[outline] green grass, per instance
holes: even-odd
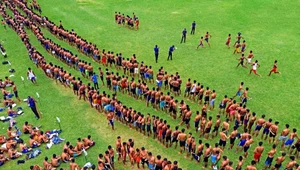
[[[299,1],[288,2],[278,1],[188,1],[104,1],[82,0],[73,1],[69,0],[61,1],[57,0],[47,1],[39,1],[44,14],[57,23],[61,20],[66,28],[73,29],[80,35],[90,41],[97,44],[101,49],[112,50],[116,53],[122,52],[124,56],[128,57],[135,53],[139,60],[153,66],[156,71],[161,65],[170,73],[179,72],[184,82],[189,78],[195,79],[218,92],[217,105],[224,94],[233,95],[242,80],[250,88],[249,95],[253,99],[248,102],[248,107],[259,115],[265,114],[275,120],[279,120],[281,129],[286,122],[299,129],[297,109],[300,91],[298,77],[296,71],[298,67],[299,45],[296,41],[300,38],[297,25],[299,13]],[[84,137],[90,133],[98,144],[89,151],[88,159],[95,164],[98,153],[103,153],[109,144],[114,145],[115,139],[120,134],[124,140],[135,138],[138,147],[145,146],[155,154],[161,154],[172,160],[178,160],[183,169],[191,169],[195,166],[172,149],[166,149],[152,139],[148,139],[116,122],[117,131],[113,132],[107,127],[105,117],[90,108],[87,103],[79,102],[71,91],[57,85],[51,80],[45,77],[41,70],[34,68],[38,76],[39,86],[33,86],[27,80],[25,88],[22,84],[20,76],[25,76],[27,67],[34,67],[27,57],[27,53],[22,43],[11,29],[5,32],[1,28],[1,36],[9,56],[9,60],[17,71],[14,78],[19,89],[21,97],[25,98],[29,95],[35,96],[35,92],[39,92],[42,98],[39,105],[43,115],[43,119],[36,121],[25,103],[21,105],[25,108],[25,115],[17,119],[19,127],[26,120],[35,124],[43,124],[43,130],[58,128],[55,117],[59,116],[62,121],[63,133],[60,135],[75,144],[77,137]],[[255,59],[259,60],[261,67],[257,70],[263,77],[248,76],[248,69],[239,68],[235,69],[238,55],[232,55],[233,49],[228,50],[224,45],[228,32],[235,36],[238,31],[242,32],[247,42],[247,54],[250,49],[254,51]],[[117,26],[114,22],[114,11],[119,11],[126,14],[136,13],[140,20],[140,30],[136,31]],[[172,120],[161,112],[145,107],[144,102],[137,102],[125,95],[119,95],[118,98],[127,105],[145,113],[149,113],[162,116],[174,127],[179,122]],[[54,153],[59,154],[63,151],[61,144],[43,152],[38,158],[29,161],[24,165],[16,166],[15,161],[11,161],[2,168],[8,169],[26,169],[32,164],[41,164],[44,156],[50,156]],[[188,28],[194,19],[197,23],[196,35],[188,35],[186,44],[179,44],[182,28]],[[195,50],[198,40],[207,30],[212,34],[211,43],[212,47],[203,49]],[[50,61],[61,66],[68,67],[47,54],[33,35],[29,37],[40,52]],[[269,77],[267,75],[275,59],[278,59],[279,70],[282,74]],[[44,30],[45,35],[61,45],[77,54],[75,48],[71,47],[66,43],[61,42]],[[173,61],[166,61],[169,46],[173,44],[179,48],[174,53]],[[154,64],[153,48],[156,44],[160,46],[160,53],[159,64]],[[249,163],[253,156],[253,150],[259,140],[257,138],[249,152],[249,157],[245,164]],[[0,66],[0,78],[8,74],[8,66]],[[230,159],[236,160],[239,155],[226,150],[224,154],[228,155]],[[75,160],[82,166],[85,160],[82,156]],[[200,110],[200,106],[190,104],[193,111]],[[69,69],[66,69],[76,76],[80,76],[79,72]],[[4,125],[0,130],[1,135],[6,133]],[[129,169],[118,164],[117,169]],[[215,116],[216,111],[208,113]],[[270,147],[266,145],[266,153]],[[98,66],[93,62],[94,69]],[[257,168],[262,168],[262,162]],[[78,55],[88,61],[86,57]],[[23,137],[27,142],[28,137]],[[66,163],[62,167],[67,168]],[[107,88],[102,89],[108,92]],[[28,29],[28,33],[32,34]]]

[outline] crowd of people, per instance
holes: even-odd
[[[131,14],[133,15],[132,17],[128,15],[124,16],[126,15],[119,13],[121,12],[115,12],[114,18],[116,23],[120,26],[122,26],[120,25],[126,26],[131,29],[134,29],[134,27],[137,31],[139,28],[139,20],[135,13]]]
[[[258,135],[261,129],[264,128],[262,136],[266,140],[270,135],[269,143],[277,143],[276,137],[278,133],[278,126],[279,122],[272,123],[271,119],[267,122],[264,115],[262,118],[256,118],[256,114],[246,107],[248,96],[248,88],[244,89],[242,82],[239,88],[237,94],[231,98],[224,96],[219,106],[220,110],[214,125],[212,121],[212,117],[207,114],[209,109],[213,111],[216,97],[216,91],[206,88],[195,80],[193,84],[190,79],[186,84],[184,96],[190,100],[195,101],[201,105],[204,96],[204,102],[201,111],[201,115],[197,110],[194,120],[196,135],[186,134],[184,128],[179,131],[179,127],[171,128],[167,121],[159,118],[158,116],[147,114],[147,116],[129,107],[123,106],[121,102],[117,100],[116,94],[119,90],[124,93],[127,93],[137,99],[145,99],[147,106],[151,103],[154,108],[166,110],[176,120],[178,112],[181,119],[180,125],[186,123],[186,129],[190,128],[190,123],[192,112],[187,104],[183,101],[179,102],[174,98],[181,94],[181,87],[182,81],[178,73],[170,76],[161,68],[156,75],[157,81],[156,87],[151,92],[145,83],[153,83],[153,71],[150,65],[148,68],[143,62],[139,65],[134,54],[130,60],[125,61],[120,53],[115,59],[114,54],[102,52],[101,57],[99,51],[96,46],[77,36],[75,32],[64,31],[63,27],[58,27],[46,18],[40,17],[27,8],[25,4],[19,2],[18,4],[29,18],[21,15],[13,5],[9,5],[15,14],[16,21],[8,16],[2,8],[2,14],[8,23],[9,26],[16,30],[30,53],[30,57],[36,65],[42,68],[48,76],[60,82],[64,85],[72,87],[74,92],[79,98],[88,99],[92,106],[106,113],[108,121],[114,130],[114,117],[118,120],[139,131],[145,135],[151,135],[167,147],[171,147],[174,142],[176,148],[179,140],[180,148],[180,153],[187,151],[186,157],[190,157],[200,163],[202,154],[203,156],[204,167],[208,167],[208,159],[211,158],[211,167],[217,166],[221,169],[232,169],[233,164],[228,157],[222,154],[225,148],[227,139],[230,139],[230,147],[232,150],[235,143],[235,139],[241,139],[238,144],[237,151],[243,149],[245,159],[248,155],[248,150]],[[99,93],[94,76],[95,72],[90,64],[77,58],[70,52],[44,37],[41,31],[35,23],[36,21],[41,25],[46,25],[56,35],[62,39],[68,39],[71,44],[76,45],[81,52],[92,57],[98,61],[102,58],[102,63],[106,66],[108,66],[106,62],[103,63],[104,56],[109,56],[107,61],[110,65],[120,62],[115,65],[120,71],[123,67],[124,73],[122,77],[106,69],[105,72],[106,86],[116,92],[111,99],[109,95]],[[80,78],[75,78],[61,67],[51,64],[47,64],[45,58],[38,52],[34,48],[30,43],[27,35],[20,22],[31,29],[45,48],[70,66],[76,68],[82,73],[83,77],[91,78],[95,86],[88,85],[84,85]],[[288,127],[282,131],[279,140],[284,141],[281,146],[292,155],[285,169],[290,169],[296,166],[295,157],[298,157],[300,142],[295,128],[290,133],[289,126],[285,126]],[[251,165],[247,166],[249,170],[253,169],[256,163],[258,163],[263,152],[263,144],[259,142],[259,146],[255,148],[254,160]],[[198,142],[198,148],[195,139],[198,136],[205,139],[219,137],[221,141],[213,147],[208,143],[203,144],[201,139]],[[273,148],[267,155],[266,167],[270,167],[274,156],[276,152],[276,144]],[[282,164],[285,156],[283,153],[282,156],[277,158],[273,169],[278,169],[279,164]],[[163,95],[162,82],[164,82],[164,88],[170,90],[167,95]],[[221,113],[226,113],[227,121],[221,122]],[[240,162],[236,165],[237,169],[241,168],[243,163],[243,158],[240,158]],[[241,103],[234,100],[235,96],[241,96]],[[231,122],[234,122],[234,126],[233,131],[229,134]],[[102,69],[99,69],[99,79],[104,76]],[[237,130],[240,127],[244,127],[243,132]],[[141,79],[135,83],[134,77]],[[128,81],[128,76],[132,77],[131,81]],[[251,133],[254,124],[256,125],[253,132]],[[294,143],[294,138],[298,138],[298,141]],[[171,91],[175,96],[170,96]]]

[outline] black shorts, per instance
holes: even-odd
[[[218,132],[219,127],[217,127],[215,126],[213,130],[213,132]]]
[[[166,142],[167,142],[171,141],[171,136],[166,136]]]
[[[183,121],[185,121],[185,124],[189,124],[190,120],[190,118],[187,118]]]
[[[202,100],[203,96],[203,94],[200,94],[198,99],[201,100]]]
[[[220,139],[219,142],[219,146],[221,146],[225,147],[226,145],[226,141],[224,141]]]
[[[209,96],[205,96],[204,101],[207,102],[209,101]]]
[[[205,133],[210,133],[211,129],[212,128],[206,128],[205,131]]]
[[[130,68],[130,73],[134,73],[134,68]]]
[[[184,141],[179,141],[180,143],[180,147],[185,147],[185,143],[187,142]]]
[[[147,132],[150,132],[151,128],[151,125],[146,125],[146,128]]]
[[[274,167],[279,169],[282,165],[281,164],[277,164],[277,162],[274,166]]]
[[[173,86],[173,88],[174,92],[178,92],[179,91],[179,87],[177,87]]]
[[[172,143],[176,142],[177,143],[178,142],[177,137],[173,137],[172,142]]]
[[[203,158],[205,159],[203,161],[207,163],[209,159],[209,155],[207,158],[207,156]]]
[[[235,138],[230,138],[230,144],[234,144],[236,138],[234,137]]]
[[[148,160],[143,158],[141,160],[141,164],[146,164],[144,163],[148,164]]]
[[[276,133],[274,133],[274,134],[270,132],[269,135],[269,137],[276,137]]]

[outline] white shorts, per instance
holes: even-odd
[[[248,63],[251,63],[251,60],[253,59],[249,58],[247,59]]]
[[[138,72],[138,68],[134,68],[134,73],[137,74]]]
[[[50,69],[46,69],[47,74],[48,73],[51,73]]]

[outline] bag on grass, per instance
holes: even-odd
[[[8,61],[3,61],[2,64],[4,65],[8,64]]]

